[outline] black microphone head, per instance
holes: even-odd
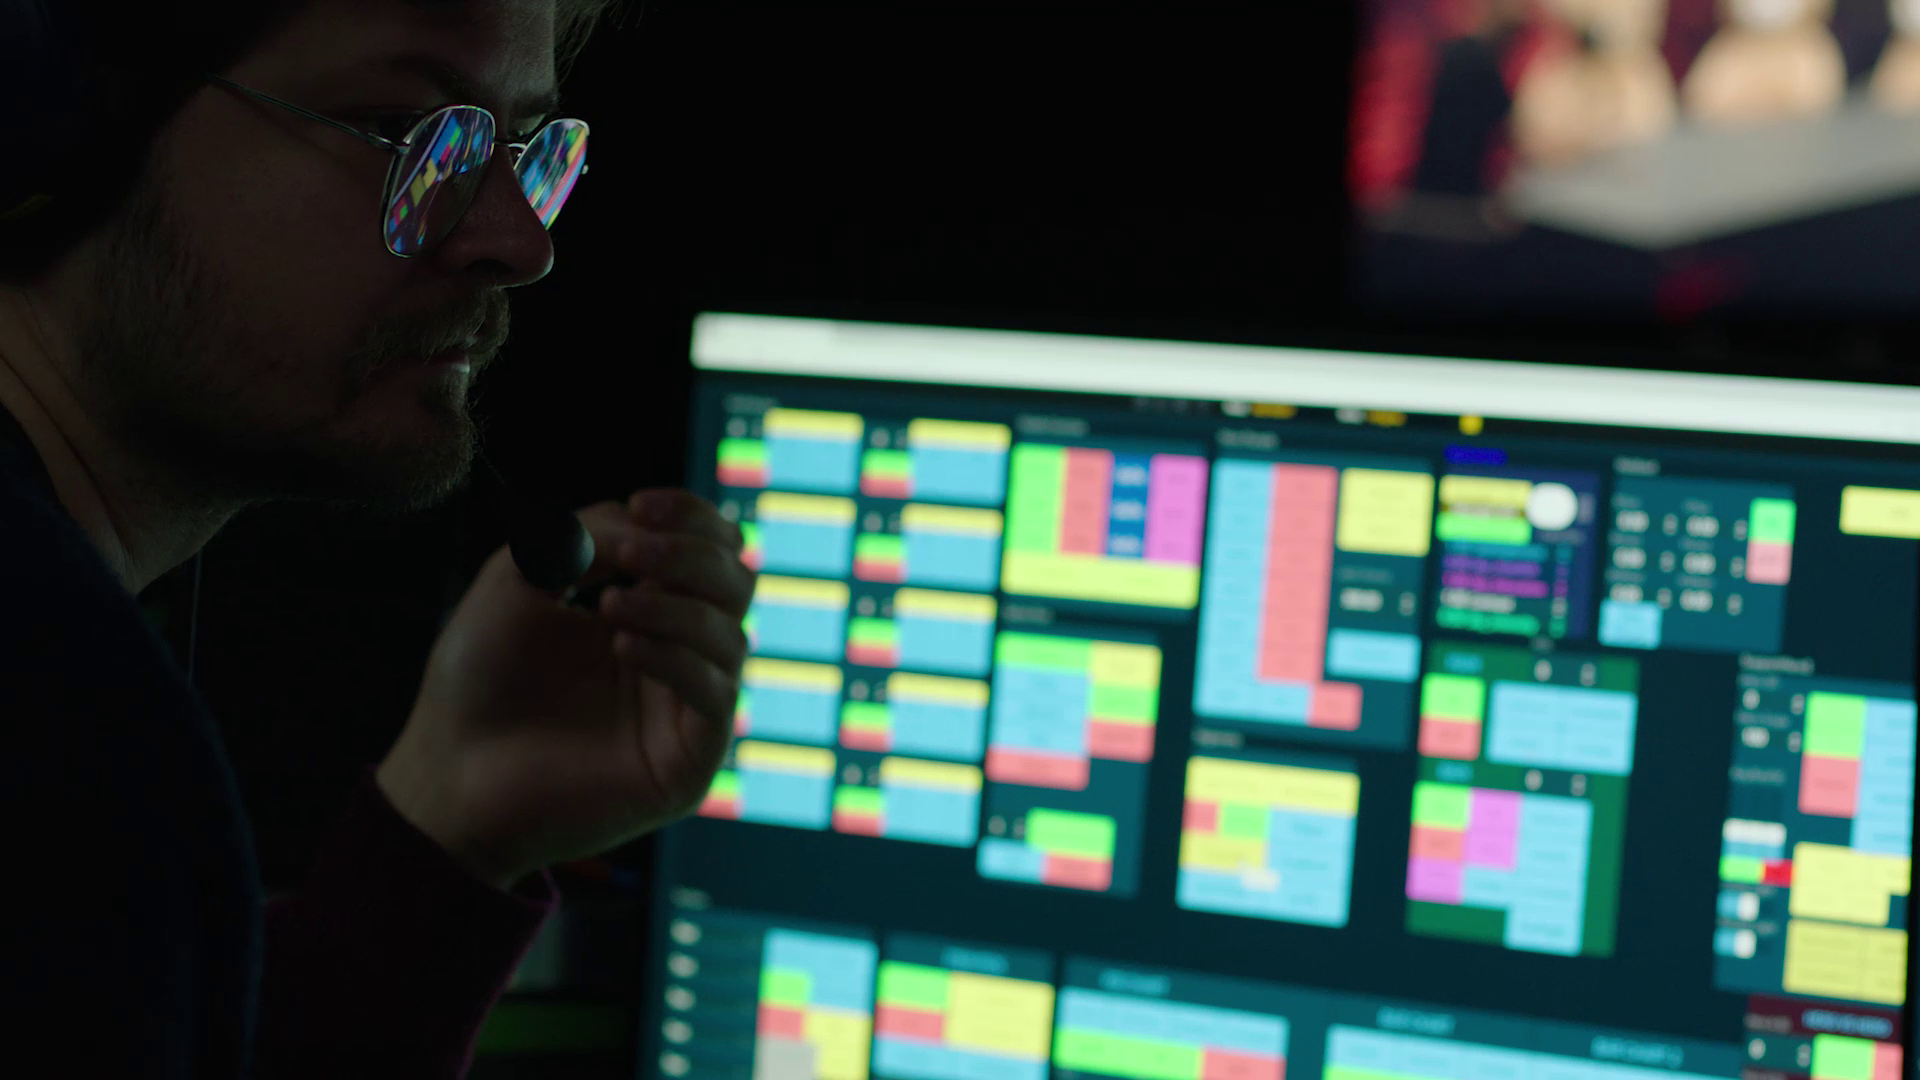
[[[510,553],[522,576],[533,586],[556,593],[565,591],[581,579],[594,562],[595,546],[591,536],[575,514],[512,498],[508,533]]]

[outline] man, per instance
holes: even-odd
[[[0,715],[6,726],[14,898],[34,904],[4,935],[15,1048],[33,1047],[65,1077],[218,1077],[254,1076],[459,1076],[479,1025],[555,898],[545,865],[606,851],[695,807],[723,757],[746,645],[740,624],[754,588],[737,529],[692,495],[657,490],[580,511],[598,553],[582,584],[629,577],[589,611],[526,583],[504,549],[487,563],[437,640],[404,734],[368,780],[299,893],[262,908],[249,831],[211,723],[175,663],[138,616],[134,597],[251,503],[284,498],[426,506],[459,488],[476,454],[467,390],[507,334],[507,290],[539,281],[554,264],[550,237],[503,146],[486,162],[464,211],[417,235],[384,227],[379,211],[400,140],[420,135],[417,118],[449,104],[482,105],[498,120],[498,139],[521,142],[548,117],[556,87],[556,36],[590,24],[596,0],[292,0],[246,7],[284,12],[165,116],[129,196],[33,270],[0,281]]]

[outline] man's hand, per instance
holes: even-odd
[[[748,642],[741,625],[754,590],[754,574],[741,562],[742,534],[707,502],[682,491],[637,493],[627,505],[600,503],[579,513],[595,542],[596,558],[581,588],[624,574],[638,580],[634,588],[606,588],[595,612],[568,606],[522,580],[505,548],[493,553],[433,648],[417,703],[395,747],[378,770],[378,783],[399,811],[477,876],[504,889],[548,864],[598,854],[679,818],[699,804],[725,754]]]

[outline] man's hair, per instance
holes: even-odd
[[[12,221],[0,221],[0,284],[32,281],[123,204],[140,178],[155,137],[203,84],[202,73],[227,71],[316,0],[54,0],[45,6],[52,36],[42,51],[25,59],[25,101],[5,101],[9,114],[65,115],[60,132],[71,144],[36,148],[13,144],[29,164],[58,163],[44,188],[57,196],[47,207]],[[635,0],[557,0],[555,71],[563,83],[603,18]],[[473,0],[389,0],[394,3],[421,8],[454,8]],[[68,73],[71,83],[53,80],[56,73]],[[0,52],[0,60],[11,65],[14,57]]]

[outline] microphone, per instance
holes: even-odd
[[[496,500],[507,518],[508,546],[516,567],[527,582],[579,606],[582,599],[597,600],[598,588],[590,599],[576,596],[572,588],[592,565],[596,549],[592,538],[575,513],[528,499],[508,483],[481,448],[478,456],[497,486]]]

